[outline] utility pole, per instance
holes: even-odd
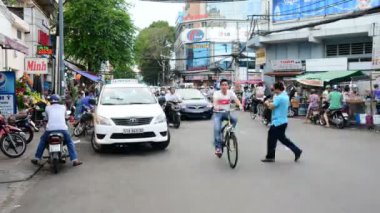
[[[64,61],[64,28],[63,9],[63,0],[59,0],[59,52],[58,56],[59,70],[58,75],[59,89],[59,93],[63,98],[64,94],[64,89],[65,77],[64,72],[65,68]]]

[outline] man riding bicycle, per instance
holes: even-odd
[[[222,141],[221,134],[222,122],[226,120],[230,117],[231,123],[235,128],[237,123],[237,118],[231,115],[230,114],[230,106],[232,99],[238,105],[241,110],[244,108],[234,92],[229,89],[229,84],[227,79],[223,79],[220,81],[220,85],[221,91],[215,91],[213,97],[213,102],[215,114],[214,115],[214,135],[215,155],[221,158],[222,152]]]

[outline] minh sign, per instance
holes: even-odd
[[[44,58],[26,58],[25,61],[25,69],[26,73],[31,74],[48,74],[48,59]]]

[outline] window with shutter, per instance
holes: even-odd
[[[339,44],[338,47],[338,55],[350,55],[350,44]]]
[[[326,45],[326,56],[337,56],[338,52],[337,49],[337,45]]]

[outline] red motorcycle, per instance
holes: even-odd
[[[16,158],[21,156],[25,153],[27,144],[25,138],[20,134],[21,130],[15,127],[6,124],[5,117],[2,115],[0,115],[0,148],[3,153],[7,156],[11,158]]]

